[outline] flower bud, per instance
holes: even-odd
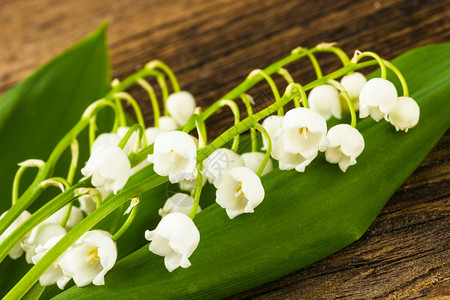
[[[342,118],[341,117],[341,109],[339,97],[339,94],[336,88],[329,84],[325,84],[313,88],[310,93],[308,97],[308,102],[310,107],[313,111],[317,112],[321,115],[327,120],[333,116],[338,119]]]
[[[360,94],[360,103],[359,107],[360,111],[360,118],[364,118],[370,115],[377,122],[383,118],[386,118],[387,114],[391,111],[395,104],[397,100],[397,92],[395,86],[389,81],[385,79],[379,78],[373,78],[368,81],[363,87]]]
[[[399,97],[393,108],[390,112],[388,116],[389,122],[394,125],[397,131],[402,130],[406,132],[417,124],[419,120],[420,113],[420,109],[416,101],[409,97]]]

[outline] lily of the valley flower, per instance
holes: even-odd
[[[95,285],[105,285],[104,277],[109,270],[114,266],[117,258],[117,248],[109,233],[101,230],[87,231],[75,244],[70,247],[60,259],[59,264],[62,270],[68,277],[72,277],[76,285],[79,287],[85,286],[91,283]]]
[[[283,138],[283,144],[284,150],[292,154],[299,154],[308,159],[315,157],[318,151],[324,151],[328,143],[326,136],[327,128],[325,119],[320,114],[309,109],[300,107],[288,111],[285,116],[283,122],[281,135]]]
[[[333,127],[328,131],[327,136],[330,142],[328,147],[325,153],[325,157],[328,162],[333,163],[338,163],[341,170],[345,172],[349,166],[356,164],[356,159],[362,152],[364,148],[364,141],[363,137],[360,132],[356,129],[347,124],[340,124]]]
[[[131,166],[126,153],[116,145],[102,145],[92,153],[85,167],[81,171],[83,175],[87,177],[92,176],[92,184],[97,187],[104,188],[108,192],[113,191],[115,195],[126,183],[130,175]]]
[[[129,130],[129,127],[119,127],[116,133],[103,133],[98,136],[94,142],[91,148],[91,153],[94,153],[100,146],[105,145],[113,145],[118,146],[121,140]],[[131,153],[134,148],[138,146],[139,137],[139,133],[136,131],[134,131],[125,145],[123,149],[127,155]]]
[[[200,234],[195,224],[186,214],[175,212],[164,216],[154,231],[147,230],[145,233],[145,238],[150,241],[149,248],[150,251],[160,256],[164,256],[164,262],[168,271],[171,272],[179,267],[186,268],[191,265],[189,258],[198,246],[200,239]]]
[[[388,118],[391,124],[394,125],[397,131],[402,130],[406,132],[417,124],[419,120],[420,114],[420,109],[416,101],[409,97],[399,97],[393,108],[388,115]]]
[[[154,154],[148,156],[148,161],[154,164],[154,171],[161,176],[169,176],[170,183],[176,183],[186,179],[191,180],[194,176],[194,170],[196,163],[197,148],[195,143],[191,136],[184,132],[178,131],[173,131],[171,132],[164,132],[158,135],[154,144]]]
[[[59,288],[64,290],[65,285],[70,281],[71,277],[64,273],[61,268],[59,264],[59,259],[57,259],[44,273],[39,279],[40,285],[43,286],[48,286],[52,285],[56,283]],[[65,235],[56,236],[51,238],[43,245],[39,245],[35,250],[36,254],[32,257],[32,261],[35,265],[61,238]]]
[[[360,118],[364,118],[370,115],[377,122],[383,118],[386,118],[387,114],[392,110],[397,100],[397,92],[395,86],[389,81],[385,79],[379,78],[373,78],[368,81],[363,87],[359,96],[360,102],[359,108],[360,112]]]
[[[42,246],[46,244],[48,240],[56,236],[66,235],[66,231],[61,225],[53,223],[47,223],[43,222],[37,226],[30,232],[29,236],[25,238],[21,244],[22,248],[26,251],[26,260],[29,264],[33,263],[32,258],[36,253],[35,249],[39,246]]]
[[[365,76],[362,73],[356,72],[353,73],[345,76],[341,79],[341,84],[347,92],[354,106],[355,110],[359,110],[359,96],[364,85],[366,84],[367,80]]]
[[[310,93],[308,97],[308,102],[310,107],[313,111],[317,112],[321,115],[327,120],[333,116],[339,119],[341,118],[341,109],[338,90],[333,86],[328,84],[324,84],[313,88]]]
[[[196,107],[196,103],[195,99],[192,94],[186,91],[183,91],[171,94],[167,99],[166,105],[169,113],[176,121],[178,125],[182,126],[186,124],[189,119],[194,113]]]
[[[262,125],[266,130],[268,133],[270,137],[272,142],[274,141],[276,133],[282,126],[284,117],[280,116],[273,115],[268,117],[263,121]],[[267,141],[264,135],[262,135],[263,142],[263,146],[260,150],[267,150]]]
[[[259,169],[265,157],[265,153],[257,152],[248,152],[250,153],[245,153],[241,155],[242,159],[244,160],[245,166],[246,167],[250,168],[252,171],[256,173]],[[262,176],[268,173],[273,170],[273,164],[271,159],[269,159],[261,175]]]
[[[263,201],[265,194],[260,178],[250,169],[246,167],[236,167],[231,169],[223,176],[217,180],[214,184],[217,189],[216,192],[216,201],[221,207],[226,209],[226,212],[229,218],[232,219],[237,216],[244,213],[253,213],[255,208]]]
[[[159,118],[159,127],[157,127],[163,131],[173,131],[177,129],[178,128],[178,124],[177,123],[172,117],[167,116],[163,116]]]
[[[23,211],[13,222],[0,236],[0,244],[18,227],[27,219],[32,215],[27,211]],[[22,241],[13,247],[9,253],[10,258],[15,259],[19,258],[24,252],[24,251],[21,246],[21,242],[24,240],[22,238]],[[8,211],[6,211],[0,216],[0,220],[6,215]]]
[[[182,213],[188,216],[191,211],[194,204],[194,199],[190,196],[186,194],[182,193],[176,193],[167,200],[164,205],[163,208],[158,211],[159,215],[163,217],[168,214],[176,212]],[[197,213],[201,211],[201,210],[200,206],[199,208],[198,206]]]
[[[203,161],[203,170],[202,174],[208,179],[208,182],[213,183],[226,173],[229,169],[240,166],[244,166],[245,163],[241,156],[233,151],[225,148],[220,148],[215,150],[212,154]]]
[[[191,192],[196,188],[197,182],[197,173],[199,172],[198,169],[194,169],[193,176],[191,179],[187,180],[180,181],[179,185],[181,191],[190,192]],[[202,188],[206,183],[207,179],[206,176],[202,176]]]

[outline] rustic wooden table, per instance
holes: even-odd
[[[224,0],[216,1],[194,0],[112,1],[2,0],[0,12],[0,93],[4,91],[28,75],[36,68],[93,30],[103,21],[109,22],[109,44],[114,76],[123,78],[148,61],[158,58],[172,66],[184,89],[191,91],[204,107],[239,83],[251,69],[264,67],[286,55],[292,49],[300,45],[310,47],[322,41],[336,41],[350,55],[355,49],[375,51],[385,58],[390,59],[407,50],[425,44],[450,41],[450,2],[446,0],[426,1],[412,0],[368,1],[333,0],[321,1],[266,1],[258,0],[238,1]],[[450,254],[450,239],[449,196],[450,169],[449,154],[450,136],[448,132],[416,171],[395,194],[365,235],[358,241],[328,258],[280,279],[235,296],[230,299],[286,299],[383,298],[450,297],[450,270],[448,265]],[[306,82],[313,79],[313,69],[308,65],[293,72],[294,77]],[[325,56],[320,60],[326,71],[336,67],[337,61]],[[146,106],[147,121],[151,122],[150,107]],[[228,121],[225,116],[216,126]]]

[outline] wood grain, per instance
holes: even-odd
[[[336,41],[350,55],[355,49],[375,51],[388,60],[409,49],[426,44],[450,41],[450,1],[393,0],[389,1],[304,1],[228,1],[183,0],[171,1],[112,1],[2,0],[0,14],[0,37],[3,45],[0,49],[0,93],[4,91],[31,73],[34,69],[90,32],[105,20],[109,23],[109,43],[114,77],[123,78],[150,60],[157,58],[169,64],[177,75],[183,88],[192,92],[204,108],[236,85],[253,69],[264,67],[288,54],[290,50],[300,45],[310,47],[324,41]],[[395,194],[365,235],[360,240],[320,262],[280,279],[235,296],[229,299],[288,299],[387,298],[450,298],[450,272],[448,264],[450,255],[449,189],[450,175],[449,148],[450,140],[448,132],[416,171]],[[308,63],[294,64],[290,70],[297,81],[304,83],[314,79],[313,69]],[[320,56],[320,62],[326,72],[336,69],[339,62],[331,56]],[[148,125],[152,120],[150,105],[141,91],[131,91],[141,100]],[[219,130],[225,124],[230,124],[230,115],[223,111],[210,125]],[[269,95],[265,86],[255,88],[256,101],[263,102]]]

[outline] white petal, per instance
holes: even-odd
[[[265,157],[265,153],[257,152],[248,152],[250,153],[245,153],[241,155],[242,159],[244,160],[245,166],[249,168],[256,173],[260,167]],[[265,167],[262,173],[262,176],[268,173],[273,170],[273,164],[271,159],[269,158]]]
[[[196,105],[196,102],[193,96],[189,92],[185,91],[180,92],[171,94],[167,99],[166,105],[169,113],[176,121],[179,124],[177,125],[184,126],[189,119],[194,113]]]

